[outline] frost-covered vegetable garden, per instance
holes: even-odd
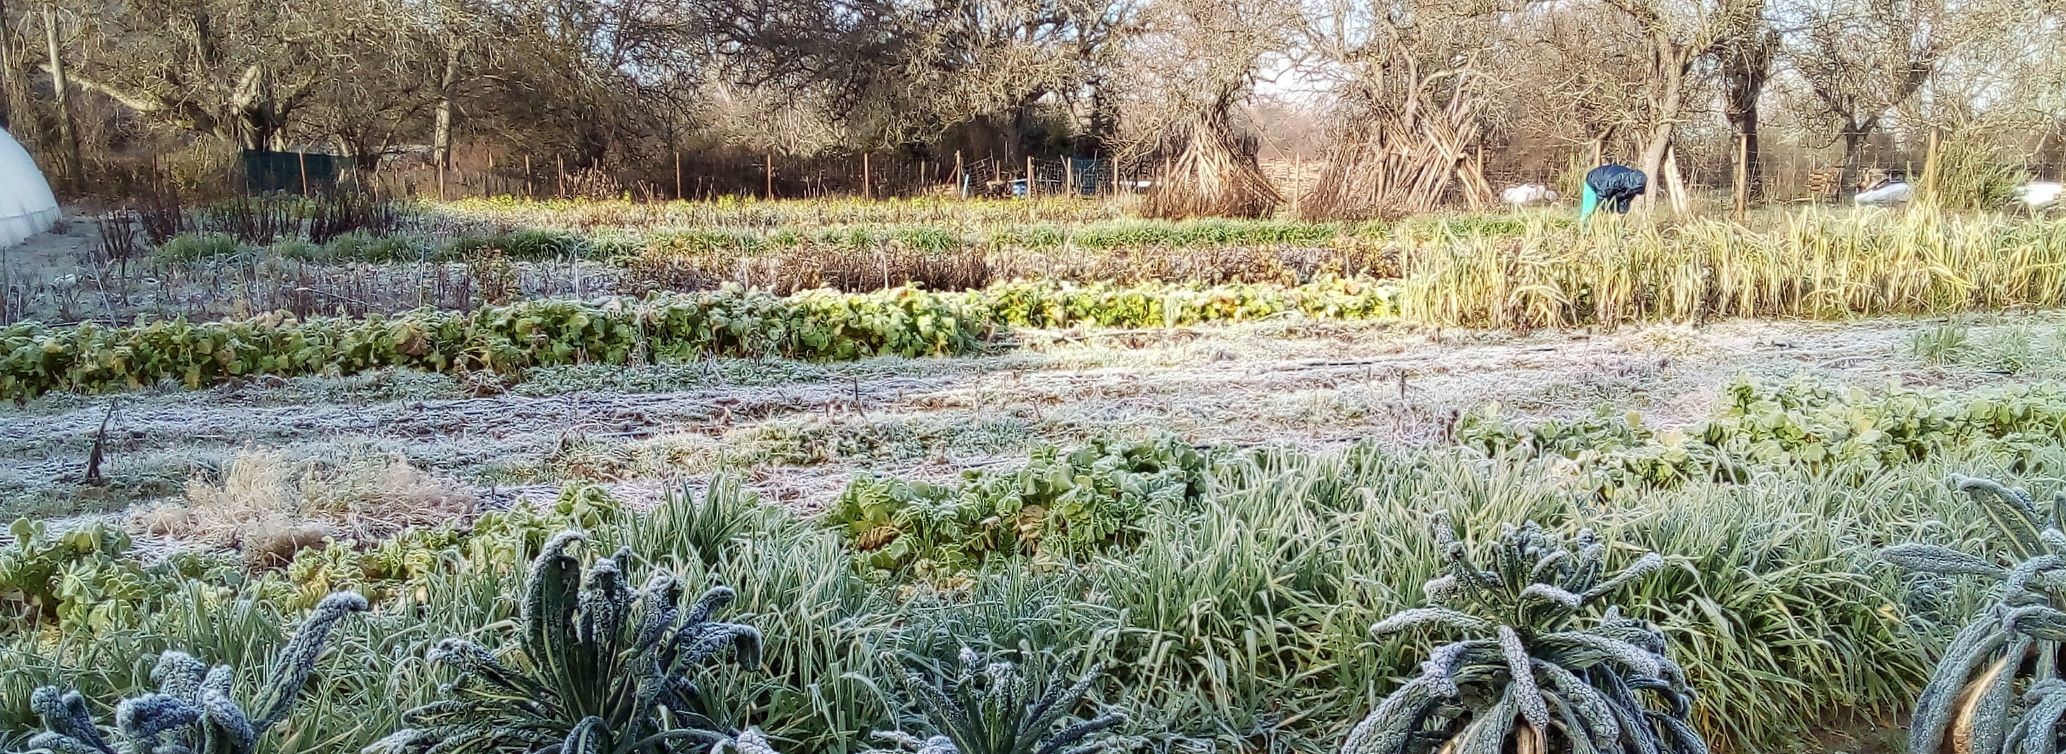
[[[2066,298],[2066,224],[2047,219],[1817,211],[1584,230],[1549,215],[1443,216],[1380,224],[1131,220],[1103,202],[796,202],[738,204],[506,203],[341,206],[251,202],[105,218],[9,307],[31,317],[1,330],[0,515],[20,519],[0,543],[0,750],[60,754],[485,754],[1289,752],[1408,754],[1886,751],[2052,754],[2066,716],[2063,487],[2066,465],[2066,328],[2049,310]]]

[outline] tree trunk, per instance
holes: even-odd
[[[21,68],[21,57],[6,0],[0,0],[0,96],[0,122],[0,128],[9,129],[20,140],[26,141],[26,128],[32,118],[32,106],[29,96],[27,80]]]
[[[1759,117],[1758,109],[1754,106],[1732,119],[1732,124],[1741,141],[1744,160],[1744,178],[1748,197],[1754,202],[1764,197],[1763,177],[1760,158]]]
[[[1862,151],[1867,140],[1876,126],[1876,118],[1863,120],[1847,116],[1840,135],[1843,146],[1843,160],[1838,189],[1839,200],[1853,197],[1858,192],[1857,185],[1862,165]]]
[[[66,181],[75,185],[83,173],[82,153],[69,104],[68,89],[58,36],[54,5],[45,5],[44,21],[54,96],[54,102],[58,110],[60,137],[64,146],[68,164],[64,173]]]
[[[458,75],[460,52],[457,44],[448,42],[445,61],[440,81],[439,97],[434,117],[433,156],[435,166],[442,170],[451,166],[451,135],[456,84]]]
[[[1654,128],[1646,144],[1639,169],[1643,171],[1647,181],[1647,192],[1638,200],[1641,204],[1648,205],[1664,197],[1666,189],[1664,185],[1663,174],[1667,155],[1672,145],[1672,125],[1668,121]]]
[[[1656,32],[1656,38],[1652,41],[1653,75],[1658,77],[1661,88],[1653,100],[1653,117],[1657,120],[1651,127],[1644,149],[1640,168],[1645,174],[1649,189],[1640,201],[1645,205],[1649,205],[1664,195],[1667,190],[1662,174],[1672,143],[1677,117],[1683,104],[1683,88],[1687,67],[1681,60],[1677,45],[1662,32]]]
[[[1764,196],[1759,132],[1760,113],[1759,100],[1769,77],[1772,57],[1778,43],[1775,35],[1767,34],[1746,39],[1729,52],[1724,64],[1725,88],[1725,115],[1741,142],[1745,160],[1744,178],[1749,199],[1756,200]]]

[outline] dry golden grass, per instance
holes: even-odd
[[[1759,228],[1709,219],[1654,225],[1638,221],[1587,228],[1561,228],[1539,221],[1522,234],[1466,236],[1413,244],[1402,250],[1401,314],[1409,320],[1491,328],[1561,327],[1660,320],[1686,322],[1738,317],[1839,319],[1890,314],[1926,314],[2066,305],[2066,221],[2017,219],[1996,215],[1956,215],[1920,208],[1907,211],[1804,211]]]
[[[343,451],[334,459],[294,460],[278,450],[248,449],[238,452],[217,475],[197,475],[189,480],[183,502],[157,506],[136,514],[133,524],[150,533],[206,545],[238,550],[255,565],[276,566],[290,561],[295,553],[332,537],[347,537],[361,541],[375,541],[408,526],[433,525],[472,513],[477,503],[473,495],[416,468],[398,457],[355,449]]]

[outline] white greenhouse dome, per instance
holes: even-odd
[[[51,228],[59,216],[59,207],[50,186],[26,150],[6,131],[0,129],[0,248],[10,247]]]

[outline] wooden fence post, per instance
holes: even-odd
[[[1034,167],[1034,158],[1029,154],[1026,159],[1026,186],[1025,197],[1029,200],[1034,199],[1036,186]]]
[[[1748,134],[1739,134],[1739,140],[1736,158],[1736,183],[1734,200],[1736,217],[1740,222],[1746,217],[1749,199],[1749,181],[1747,148]]]
[[[674,175],[677,201],[685,199],[681,158],[681,154],[678,150],[674,152]]]
[[[963,156],[961,150],[956,150],[955,155],[954,182],[956,186],[957,195],[964,199],[968,198],[967,193],[967,182],[964,176]]]
[[[765,153],[765,179],[766,185],[764,199],[774,199],[774,177],[775,173],[773,157],[771,152]]]
[[[862,195],[864,199],[872,199],[871,165],[869,152],[864,151],[862,155]]]
[[[309,187],[308,172],[306,162],[306,152],[298,151],[296,153],[299,164],[301,192],[304,197],[309,196]]]
[[[1294,155],[1294,174],[1289,189],[1292,193],[1291,200],[1292,213],[1294,217],[1301,217],[1302,196],[1306,193],[1303,188],[1303,153],[1299,152]]]
[[[1938,200],[1935,193],[1936,175],[1939,168],[1939,133],[1934,127],[1930,133],[1923,170],[1923,179],[1922,192],[1933,204]]]

